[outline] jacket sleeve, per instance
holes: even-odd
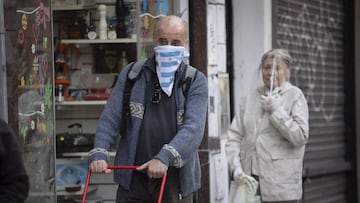
[[[244,136],[245,132],[243,121],[243,116],[244,112],[243,108],[245,101],[243,101],[238,112],[236,112],[234,117],[227,131],[227,139],[225,147],[226,157],[228,162],[230,175],[231,174],[232,174],[236,168],[241,168],[240,155],[240,145]]]
[[[111,146],[115,142],[119,135],[121,127],[122,103],[123,94],[125,81],[126,81],[128,71],[131,65],[129,64],[121,71],[115,85],[109,98],[101,114],[96,130],[96,134],[94,144],[94,148],[89,153],[89,163],[96,160],[107,160],[108,156],[108,152]]]
[[[306,144],[308,140],[309,135],[309,131],[308,118],[309,117],[307,101],[306,100],[300,89],[296,88],[292,89],[295,94],[290,97],[287,95],[287,99],[291,99],[290,103],[291,103],[289,112],[282,107],[279,108],[270,115],[270,121],[274,127],[278,129],[281,135],[293,145],[296,146],[302,146]]]
[[[28,195],[29,189],[29,181],[27,173],[23,161],[19,141],[16,137],[12,130],[4,123],[6,122],[1,121],[0,126],[0,164],[1,168],[0,173],[0,202],[25,202]]]

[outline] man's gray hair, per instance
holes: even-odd
[[[154,26],[153,37],[154,41],[157,37],[159,24],[161,23],[161,21],[166,17],[170,17],[168,16],[163,16],[159,18],[156,21]],[[175,15],[172,15],[177,17],[182,20],[181,21],[181,22],[184,27],[185,33],[185,39],[187,42],[188,38],[188,34],[189,36],[188,29],[188,25],[186,21],[180,17]]]

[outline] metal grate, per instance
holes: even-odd
[[[308,100],[310,117],[309,121],[310,127],[310,138],[306,150],[304,162],[304,175],[306,180],[311,182],[305,182],[304,187],[304,202],[328,202],[336,199],[336,202],[344,202],[346,194],[345,186],[346,176],[333,174],[343,174],[350,169],[350,165],[345,158],[346,147],[345,138],[344,107],[344,64],[343,60],[344,44],[344,10],[342,0],[329,1],[317,0],[304,0],[300,1],[290,0],[273,1],[273,47],[287,48],[294,59],[294,61],[291,71],[291,82],[300,88]],[[340,187],[334,183],[342,183],[343,189],[329,194],[325,192]]]

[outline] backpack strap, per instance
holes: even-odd
[[[122,119],[122,125],[121,132],[125,134],[128,126],[130,126],[131,122],[130,115],[131,114],[130,109],[130,99],[132,88],[136,80],[139,76],[141,72],[144,61],[138,61],[132,63],[128,71],[126,80],[123,93],[123,107],[121,121]]]
[[[190,87],[192,83],[195,78],[196,72],[197,74],[197,69],[189,65],[188,64],[185,68],[185,75],[183,81],[182,87],[184,96],[187,97],[188,92]]]
[[[133,62],[132,66],[129,71],[128,74],[128,79],[133,80],[133,81],[140,75],[139,73],[141,72],[143,64],[144,64],[144,61],[136,61],[138,62]]]

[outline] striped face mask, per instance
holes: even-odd
[[[157,74],[162,90],[170,97],[173,89],[175,73],[184,58],[188,56],[187,51],[185,47],[177,46],[166,45],[162,46],[158,46],[154,47],[155,56],[157,64],[156,69]]]

